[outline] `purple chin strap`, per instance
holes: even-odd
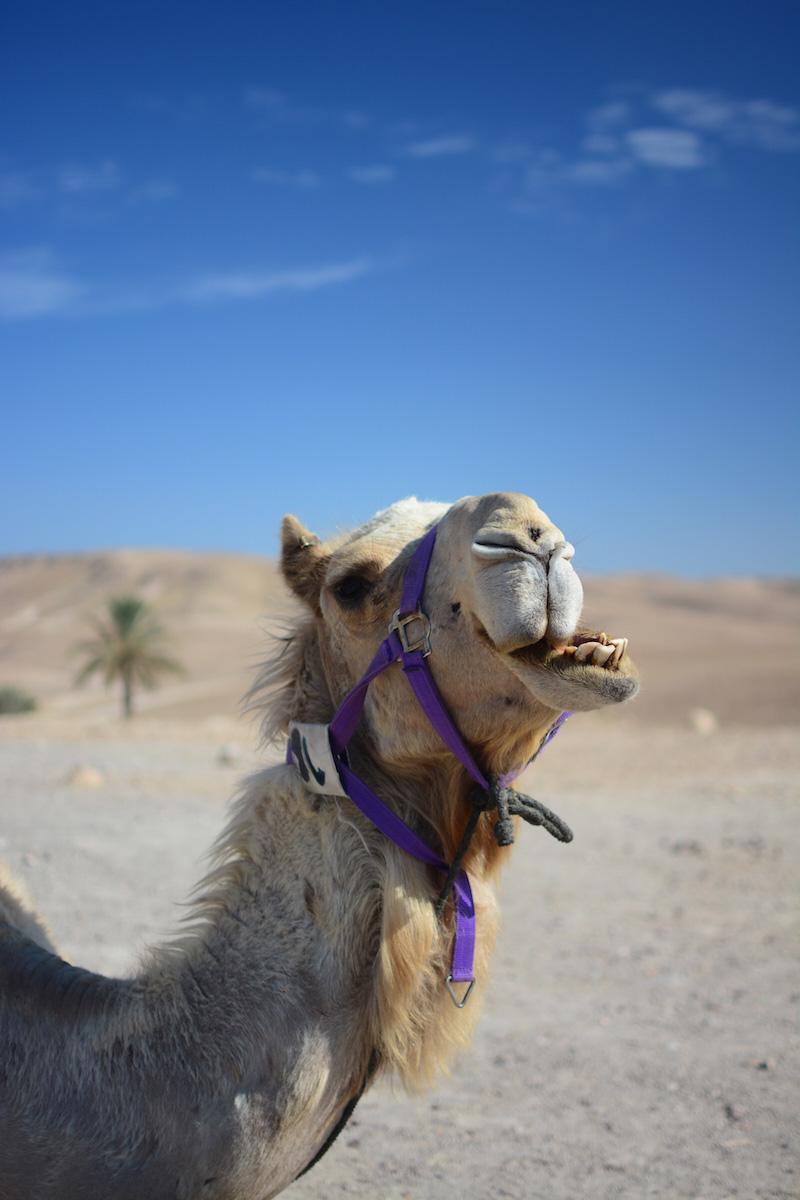
[[[360,682],[347,694],[328,726],[291,722],[287,761],[296,766],[307,789],[324,795],[348,797],[384,835],[409,854],[448,876],[437,912],[452,889],[455,909],[455,928],[451,969],[445,983],[457,1007],[464,1007],[474,983],[475,909],[468,875],[459,865],[470,840],[466,837],[452,866],[445,862],[352,771],[345,751],[357,727],[370,683],[385,670],[399,662],[418,701],[435,731],[476,782],[482,798],[493,797],[489,804],[476,800],[469,837],[480,812],[492,807],[521,815],[532,823],[545,825],[560,840],[569,841],[573,835],[561,821],[537,802],[512,792],[507,786],[527,764],[510,774],[488,782],[465,746],[442,701],[425,659],[431,653],[429,620],[420,607],[438,526],[434,526],[418,545],[406,572],[400,606],[389,625],[389,631]],[[570,714],[562,713],[546,736],[540,749],[549,742]],[[467,983],[467,991],[459,1001],[451,984]],[[508,834],[500,844],[509,844],[514,836]]]

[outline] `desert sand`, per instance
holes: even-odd
[[[371,1200],[596,1200],[655,1197],[665,1200],[769,1200],[800,1195],[798,1113],[798,799],[797,584],[790,581],[726,580],[692,581],[642,576],[585,580],[588,619],[629,638],[645,679],[641,697],[625,710],[573,718],[519,785],[567,819],[576,841],[565,847],[526,826],[513,849],[503,886],[504,927],[474,1047],[430,1093],[413,1097],[379,1084],[364,1097],[347,1129],[322,1162],[283,1194],[296,1200],[345,1196]],[[257,723],[235,708],[267,643],[258,615],[287,608],[272,564],[259,559],[128,551],[60,558],[0,560],[0,683],[27,687],[40,700],[38,713],[0,719],[0,854],[31,890],[65,958],[114,975],[129,972],[144,947],[173,933],[240,776],[269,760],[258,748]],[[157,604],[188,674],[143,698],[140,715],[126,725],[117,718],[117,699],[98,686],[74,692],[69,648],[85,633],[85,618],[111,593],[136,587]]]

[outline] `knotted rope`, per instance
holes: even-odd
[[[497,810],[498,816],[493,829],[493,833],[498,846],[505,847],[514,843],[514,832],[512,816],[519,816],[530,825],[541,826],[557,840],[568,844],[573,838],[573,833],[563,820],[538,801],[507,786],[503,785],[497,776],[489,775],[489,789],[477,788],[469,795],[472,808],[466,828],[449,870],[435,907],[437,917],[441,916],[470,845],[482,813]]]

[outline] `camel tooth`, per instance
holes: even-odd
[[[591,657],[595,649],[599,647],[599,643],[592,641],[583,643],[575,649],[575,659],[582,662]]]
[[[576,653],[577,647],[572,645],[568,645],[564,647],[562,652],[564,656],[573,657]]]
[[[595,640],[602,645],[608,645],[609,640],[605,632],[601,632],[596,635]]]
[[[593,652],[592,657],[592,662],[598,666],[602,666],[611,658],[614,652],[614,647],[609,645],[598,645]]]
[[[611,662],[611,665],[617,665],[621,659],[626,650],[628,642],[628,638],[623,638],[619,639],[613,639],[610,644],[614,646],[614,651]]]

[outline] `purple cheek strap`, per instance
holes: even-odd
[[[308,790],[325,795],[346,795],[383,834],[410,855],[442,872],[447,878],[435,910],[440,915],[452,891],[455,913],[455,927],[451,970],[445,982],[456,1006],[464,1007],[474,983],[475,911],[469,879],[461,865],[481,812],[496,807],[499,815],[495,831],[499,845],[514,841],[510,815],[520,815],[531,824],[540,824],[561,841],[571,841],[572,833],[557,816],[531,798],[519,795],[508,786],[523,767],[506,776],[487,780],[476,765],[443,704],[425,658],[431,653],[429,620],[420,607],[437,531],[435,525],[419,544],[406,571],[400,606],[389,625],[389,631],[360,682],[344,698],[328,727],[291,722],[287,761],[295,764]],[[465,768],[478,787],[472,797],[473,812],[453,863],[448,865],[351,770],[345,753],[361,715],[370,683],[385,670],[399,661],[415,696],[437,734]],[[543,749],[571,713],[561,713],[538,749]],[[467,983],[467,991],[459,1001],[451,984]]]

